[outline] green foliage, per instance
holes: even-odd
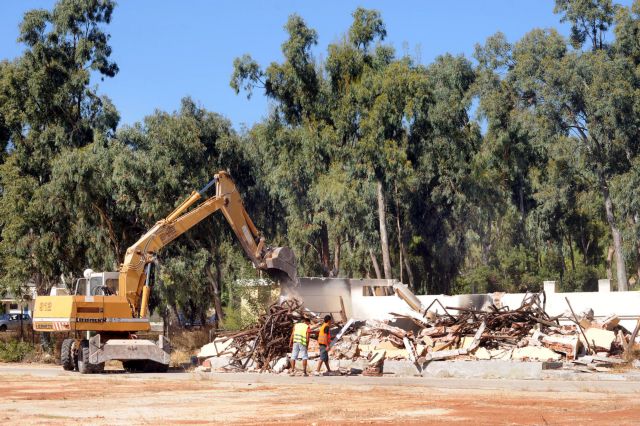
[[[604,34],[612,24],[615,12],[615,8],[611,0],[556,0],[556,5],[553,12],[563,14],[561,22],[569,21],[572,24],[571,29],[571,39],[572,45],[576,48],[582,47],[586,40],[590,40],[594,49],[602,48],[604,43]]]
[[[231,305],[224,308],[224,314],[225,318],[223,326],[223,329],[233,331],[238,330],[242,330],[255,324],[255,317],[251,316],[243,315],[242,310],[238,307]]]
[[[0,361],[5,362],[21,362],[29,355],[34,351],[34,346],[30,343],[14,339],[7,341],[0,341]]]
[[[371,42],[378,38],[383,41],[386,36],[386,31],[384,23],[379,12],[375,10],[369,10],[359,7],[352,13],[353,23],[349,31],[349,40],[357,47],[365,51],[367,50]]]
[[[31,278],[41,291],[46,291],[61,274],[75,273],[84,257],[82,251],[76,249],[70,225],[74,214],[72,210],[56,211],[55,207],[60,201],[50,187],[54,161],[67,150],[81,149],[102,136],[107,137],[113,134],[118,121],[118,115],[108,99],[99,97],[94,88],[90,86],[91,69],[101,76],[112,77],[118,72],[117,64],[109,61],[111,49],[108,43],[109,36],[103,30],[103,25],[109,23],[114,5],[112,1],[82,1],[62,0],[56,4],[52,11],[38,10],[27,12],[20,27],[20,41],[26,45],[25,53],[14,61],[3,63],[0,79],[0,115],[5,133],[11,142],[9,156],[0,169],[0,184],[3,196],[0,201],[3,223],[0,251],[3,259],[2,283],[6,287],[16,288]]]
[[[235,59],[230,84],[235,93],[262,91],[274,106],[264,120],[238,135],[229,121],[186,97],[175,112],[155,111],[139,123],[118,128],[118,109],[92,85],[92,79],[116,76],[107,29],[115,4],[107,0],[61,0],[50,10],[28,11],[19,28],[25,54],[0,66],[0,288],[16,291],[30,279],[42,294],[62,276],[69,281],[87,267],[97,270],[116,270],[129,245],[221,169],[230,172],[240,190],[247,210],[271,246],[291,246],[298,257],[299,276],[401,277],[420,293],[538,291],[543,280],[555,279],[563,291],[593,291],[599,278],[616,275],[620,284],[640,274],[640,201],[640,0],[625,8],[607,0],[556,0],[555,12],[573,27],[569,40],[554,29],[533,29],[512,43],[500,32],[475,47],[475,61],[445,53],[424,66],[410,56],[398,56],[386,41],[387,31],[381,12],[357,7],[350,27],[320,55],[315,57],[319,34],[296,14],[287,19],[281,59],[263,67],[248,54]],[[251,321],[235,303],[240,294],[234,280],[261,276],[247,260],[222,216],[204,221],[160,252],[151,306],[166,318],[182,314],[192,321],[205,319],[213,308],[225,314],[225,328],[242,328]]]

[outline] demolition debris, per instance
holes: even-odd
[[[545,293],[527,294],[518,309],[493,305],[484,310],[444,306],[436,299],[442,313],[430,309],[434,304],[423,310],[409,302],[407,311],[392,314],[396,318],[388,321],[371,320],[361,321],[348,320],[347,324],[336,323],[333,334],[338,336],[332,343],[331,358],[341,360],[367,360],[364,375],[378,376],[383,374],[385,359],[410,361],[420,370],[430,362],[449,359],[474,360],[562,361],[580,371],[606,371],[609,367],[623,362],[623,353],[632,340],[632,333],[620,325],[618,317],[614,315],[601,322],[594,321],[592,311],[578,315],[574,313],[552,317],[545,312]],[[271,371],[279,373],[288,368],[289,340],[293,324],[306,316],[312,317],[312,334],[319,328],[321,321],[319,316],[305,309],[302,303],[296,300],[286,300],[279,304],[272,305],[254,327],[238,332],[218,336],[212,343],[204,346],[198,356],[204,362],[200,369],[209,369],[213,357],[225,359],[225,370]],[[309,353],[311,360],[319,355],[317,343],[313,338],[309,345]],[[568,317],[574,323],[566,323]]]

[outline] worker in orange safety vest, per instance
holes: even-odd
[[[329,364],[328,349],[331,343],[331,335],[330,328],[332,320],[331,314],[324,317],[324,321],[319,330],[317,340],[319,344],[320,357],[320,361],[318,362],[316,372],[315,370],[314,375],[319,375],[323,362],[325,364],[327,369],[327,373],[330,373],[331,371]]]

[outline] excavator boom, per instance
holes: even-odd
[[[158,222],[127,250],[119,275],[119,295],[125,295],[135,312],[136,316],[142,317],[146,315],[149,292],[147,265],[152,262],[157,252],[176,238],[220,209],[238,239],[243,249],[256,268],[268,272],[276,281],[292,283],[297,283],[296,262],[294,253],[287,247],[268,247],[244,207],[239,192],[228,173],[221,171],[200,191],[195,191],[164,219]],[[215,195],[203,201],[193,209],[188,210],[202,199],[209,188],[215,184]]]
[[[159,221],[132,245],[127,251],[119,272],[108,272],[96,273],[90,270],[85,271],[84,285],[77,284],[75,294],[69,294],[64,288],[62,294],[54,293],[48,296],[38,296],[35,303],[33,323],[34,330],[44,332],[75,332],[75,337],[69,337],[63,341],[61,351],[61,362],[65,370],[76,369],[82,373],[101,372],[108,360],[120,360],[127,371],[166,371],[170,361],[170,344],[162,335],[156,342],[135,338],[135,332],[149,330],[151,326],[147,312],[151,288],[150,284],[151,266],[159,250],[218,210],[222,212],[240,242],[243,249],[256,268],[265,271],[282,284],[290,286],[297,283],[296,260],[292,251],[285,247],[268,247],[244,207],[240,195],[230,176],[221,170],[201,191],[195,191],[164,219]],[[215,184],[215,195],[205,199],[205,192]],[[79,332],[88,332],[85,339],[79,337]],[[117,290],[114,282],[117,275]]]

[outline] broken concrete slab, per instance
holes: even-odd
[[[622,364],[626,362],[626,361],[620,358],[616,358],[607,356],[593,356],[592,358],[591,356],[592,362],[606,363],[613,364]]]
[[[415,363],[417,358],[416,355],[415,349],[412,344],[407,337],[403,337],[403,342],[405,346],[405,350],[407,351],[408,356],[411,361]]]
[[[491,355],[487,349],[483,347],[479,347],[473,354],[476,359],[481,360],[489,360],[491,359]]]
[[[289,367],[289,360],[287,357],[283,357],[273,364],[272,371],[275,373],[280,373]]]
[[[611,350],[611,346],[615,338],[615,333],[611,331],[593,327],[585,330],[585,335],[588,340],[588,346],[586,341],[584,343],[584,338],[580,335],[580,339],[585,346],[593,347],[595,344],[596,350],[601,350],[607,352]]]
[[[367,367],[362,374],[365,376],[382,376],[384,368],[386,352],[385,350],[375,351],[373,357],[369,361]]]
[[[467,348],[470,352],[471,351],[475,350],[479,345],[481,341],[482,334],[483,334],[486,327],[486,323],[484,320],[476,332],[474,336],[471,345]]]
[[[375,351],[372,357],[368,362],[369,366],[374,366],[384,361],[386,356],[387,351],[383,349],[384,350],[381,350]]]
[[[390,341],[383,341],[381,342],[375,346],[375,350],[383,350],[381,349],[389,350],[393,350],[400,349]]]
[[[474,342],[474,337],[470,336],[463,336],[457,346],[458,349],[463,348],[461,349],[466,349],[470,351],[473,350],[471,347]]]
[[[554,351],[559,352],[565,354],[568,360],[575,359],[578,353],[580,341],[577,336],[551,336],[543,335],[541,341],[544,346]]]
[[[602,322],[602,328],[608,330],[612,330],[619,325],[620,321],[620,319],[617,314],[616,316],[615,314],[605,318]]]
[[[226,353],[227,350],[233,342],[233,339],[227,338],[217,338],[212,342],[205,345],[201,348],[197,356],[199,358],[207,358],[215,356],[220,356]]]

